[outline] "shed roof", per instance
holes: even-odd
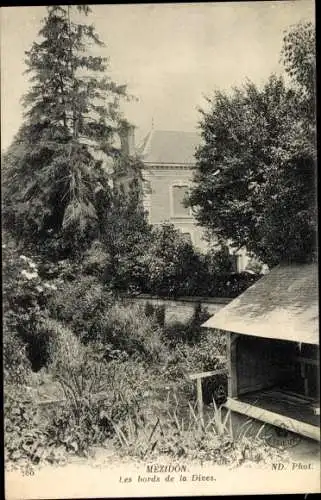
[[[295,265],[280,265],[274,268],[266,275],[204,323],[203,327],[216,328],[224,330],[253,336],[294,341],[302,343],[319,344],[318,323],[318,283],[317,274],[318,270],[316,264],[297,264]]]
[[[194,155],[196,147],[200,144],[200,138],[199,134],[192,132],[161,130],[152,130],[144,140],[140,151],[143,161],[147,163],[166,164],[189,164],[194,165],[196,160]]]

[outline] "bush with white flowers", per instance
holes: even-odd
[[[3,336],[4,352],[4,366],[6,378],[21,379],[25,378],[26,368],[35,364],[38,369],[46,359],[40,359],[46,355],[45,350],[41,345],[45,340],[41,331],[43,322],[48,316],[48,302],[58,288],[56,280],[44,280],[39,271],[40,264],[35,258],[20,254],[18,247],[8,234],[4,233],[2,246],[3,264],[3,298],[4,332]]]

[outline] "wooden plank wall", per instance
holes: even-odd
[[[235,357],[237,382],[237,394],[242,394],[270,387],[286,380],[291,377],[293,366],[290,361],[293,359],[295,346],[293,343],[280,341],[247,336],[239,336]]]

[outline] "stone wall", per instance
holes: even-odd
[[[146,295],[141,295],[136,297],[123,297],[122,300],[128,304],[140,304],[144,306],[148,303],[156,307],[164,307],[165,315],[165,324],[169,325],[177,322],[184,323],[188,322],[193,316],[196,307],[201,306],[203,311],[209,312],[209,315],[213,315],[233,299],[219,298],[193,297],[181,298],[177,300],[171,299],[167,299]]]

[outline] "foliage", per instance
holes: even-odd
[[[314,257],[316,226],[315,201],[315,124],[312,112],[302,112],[302,95],[304,86],[305,106],[308,110],[307,100],[314,101],[311,89],[315,83],[311,81],[314,70],[314,34],[311,25],[293,28],[286,36],[284,43],[284,55],[286,67],[295,84],[291,88],[287,88],[282,78],[272,75],[261,89],[249,81],[240,88],[234,88],[230,94],[218,91],[208,99],[209,111],[202,110],[201,126],[203,142],[197,153],[198,170],[195,175],[195,188],[191,191],[190,204],[197,208],[196,216],[199,223],[221,240],[230,241],[237,248],[244,247],[265,263],[272,266],[283,260],[303,261]]]
[[[262,275],[258,274],[253,274],[246,272],[239,273],[217,274],[216,273],[212,274],[209,273],[207,277],[200,286],[200,288],[202,295],[210,297],[231,298],[237,297],[240,293],[244,292],[248,287],[253,285]]]
[[[15,383],[18,384],[22,384],[27,382],[29,378],[31,368],[29,359],[26,352],[26,344],[22,342],[21,338],[4,323],[4,333],[2,345],[3,351],[3,371],[5,384]]]
[[[85,275],[84,273],[79,273],[75,281],[65,282],[62,290],[53,297],[48,307],[50,315],[53,318],[67,326],[80,338],[86,343],[86,340],[96,338],[99,332],[100,324],[108,309],[113,302],[113,299],[109,290],[104,287],[96,276]]]
[[[235,270],[229,248],[226,244],[224,244],[217,246],[211,246],[204,256],[205,264],[209,274],[212,276],[216,274],[229,273],[235,272]]]
[[[76,420],[84,410],[83,406],[84,402],[96,404],[95,401],[104,400],[109,419],[119,418],[119,414],[127,410],[133,405],[137,405],[142,396],[142,384],[146,383],[146,370],[141,364],[135,364],[126,354],[121,351],[97,342],[85,346],[71,330],[64,328],[59,324],[53,324],[52,328],[56,328],[55,340],[52,344],[52,351],[50,373],[61,385],[66,398],[73,406]],[[106,360],[106,351],[109,355]]]
[[[203,336],[204,330],[201,326],[210,316],[210,315],[206,309],[202,308],[201,303],[195,305],[193,315],[184,323],[179,321],[169,324],[163,326],[163,337],[166,341],[171,349],[173,347],[178,343],[189,344],[194,345],[195,343],[200,341]]]
[[[92,242],[92,244],[83,255],[82,264],[83,274],[91,276],[95,276],[101,281],[102,281],[108,261],[108,256],[105,248],[102,242],[98,238]]]
[[[172,335],[169,352],[164,370],[169,381],[174,381],[186,398],[196,397],[194,384],[188,383],[189,379],[189,374],[194,373],[226,368],[226,347],[225,336],[224,332],[208,330],[201,328],[199,338],[193,342],[186,343],[180,339],[174,340],[174,335]],[[213,398],[220,404],[225,401],[227,393],[227,378],[225,374],[204,379],[203,384],[203,399],[208,404],[212,403]]]
[[[228,424],[228,415],[213,401],[212,415],[202,424],[193,406],[188,402],[188,413],[175,396],[173,402],[169,397],[157,411],[154,402],[158,390],[157,383],[163,384],[162,380],[171,381],[173,367],[184,366],[180,374],[177,370],[174,379],[183,381],[186,371],[204,370],[221,366],[225,347],[222,335],[204,332],[203,337],[194,345],[180,343],[176,345],[176,353],[180,348],[179,358],[163,366],[164,378],[160,379],[162,373],[158,373],[155,359],[151,366],[141,362],[133,354],[130,358],[120,350],[113,350],[114,357],[106,360],[106,345],[95,342],[85,346],[71,330],[52,320],[47,320],[47,329],[55,333],[51,345],[51,362],[48,368],[51,377],[59,382],[63,389],[66,399],[58,404],[49,404],[35,409],[34,402],[28,402],[18,393],[16,386],[10,393],[13,397],[6,397],[5,414],[5,444],[7,465],[50,463],[66,461],[69,454],[89,456],[93,445],[105,446],[112,442],[120,454],[152,459],[164,455],[174,458],[189,458],[195,460],[210,460],[220,464],[236,466],[247,460],[262,462],[275,458],[276,451],[268,448],[258,437],[251,441],[242,434],[233,439]],[[200,319],[201,310],[196,316]],[[168,352],[162,363],[167,359]]]
[[[36,407],[34,402],[24,400],[23,397],[17,398],[8,395],[5,404],[5,449],[7,465],[26,466],[48,463],[58,463],[65,462],[69,454],[87,455],[91,447],[95,444],[102,444],[110,434],[111,424],[107,425],[103,414],[105,403],[100,401],[93,402],[83,401],[77,413],[72,402],[68,401],[57,404],[48,409]]]
[[[149,363],[156,363],[162,359],[164,355],[164,349],[161,338],[161,331],[159,326],[152,316],[146,316],[144,309],[138,306],[127,306],[120,303],[115,303],[101,318],[97,326],[96,335],[94,339],[104,345],[110,346],[124,353],[132,359],[136,359],[145,361]]]
[[[61,325],[66,325],[83,343],[99,351],[103,349],[104,355],[107,360],[114,359],[117,352],[125,356],[133,356],[148,361],[157,361],[162,356],[161,331],[154,317],[146,315],[143,309],[138,306],[130,307],[114,300],[108,289],[98,281],[95,276],[82,276],[77,283],[65,283],[64,288],[61,293],[52,299],[49,309],[51,318],[57,318],[44,323],[47,331],[53,331],[55,338],[60,331],[63,335],[65,328]]]
[[[174,296],[188,294],[190,295],[197,294],[197,286],[205,270],[202,264],[201,257],[196,251],[191,243],[186,241],[175,227],[169,223],[165,223],[159,227],[154,227],[152,231],[151,243],[146,254],[143,258],[147,268],[148,272],[146,277],[144,291],[151,292],[160,296]]]
[[[13,377],[13,365],[18,369],[29,364],[24,355],[25,351],[33,368],[38,369],[45,363],[48,357],[48,346],[49,340],[47,332],[43,330],[43,323],[48,317],[48,304],[59,287],[59,283],[55,280],[50,280],[43,279],[40,273],[40,263],[38,259],[21,255],[15,242],[8,233],[4,232],[2,249],[3,253],[3,297],[5,364],[8,368],[13,362],[11,373]]]
[[[105,351],[92,346],[84,346],[72,331],[51,320],[47,327],[56,333],[51,344],[51,362],[48,369],[52,379],[61,385],[66,399],[56,402],[50,402],[37,407],[34,401],[26,401],[25,389],[21,386],[20,393],[16,384],[8,389],[5,408],[5,426],[6,440],[5,444],[8,462],[20,464],[23,459],[30,464],[66,460],[68,454],[87,455],[95,444],[102,445],[114,435],[114,425],[139,411],[144,394],[150,383],[150,376],[144,365],[123,358],[120,353],[116,353],[113,361],[106,362],[104,355]]]
[[[246,273],[233,273],[233,262],[226,246],[222,244],[219,248],[213,247],[205,254],[198,253],[191,243],[185,240],[177,229],[169,222],[150,229],[141,217],[142,225],[136,224],[137,231],[132,229],[137,216],[128,214],[123,222],[123,215],[119,217],[119,233],[110,238],[113,243],[106,244],[115,249],[117,244],[119,249],[110,260],[105,271],[105,283],[115,293],[142,293],[175,298],[191,296],[228,297],[235,297],[258,279],[261,275]]]
[[[285,34],[283,39],[282,60],[286,71],[290,77],[294,85],[296,85],[299,91],[297,97],[301,112],[312,120],[315,114],[316,72],[315,43],[315,30],[311,22],[301,22],[296,25],[292,26]]]
[[[47,16],[39,33],[40,40],[34,43],[26,55],[27,72],[31,75],[31,88],[24,97],[25,121],[4,158],[5,166],[3,179],[4,209],[4,222],[25,245],[32,245],[40,253],[44,253],[52,259],[59,258],[81,253],[88,243],[97,237],[99,229],[97,209],[97,192],[102,189],[108,191],[113,158],[120,156],[113,140],[124,121],[119,111],[119,100],[126,97],[125,86],[114,83],[110,78],[103,75],[107,68],[107,58],[91,55],[92,46],[103,46],[92,25],[77,22],[77,17],[86,16],[91,10],[85,6],[47,6]]]
[[[39,257],[38,269],[40,277],[44,280],[47,280],[56,286],[61,285],[65,283],[74,282],[81,276],[81,261],[66,259],[64,259],[52,262],[50,260],[44,259]]]
[[[149,251],[151,236],[151,228],[148,222],[142,204],[140,174],[136,174],[125,188],[123,183],[115,182],[109,204],[102,200],[101,217],[101,240],[107,257],[103,278],[106,283],[116,294],[126,291],[134,292],[142,287],[148,275],[148,271],[144,258],[145,253]]]
[[[114,443],[117,449],[122,453],[150,459],[165,455],[177,458],[190,458],[198,449],[198,458],[202,458],[202,451],[205,447],[213,451],[222,445],[221,435],[223,439],[228,439],[227,418],[223,420],[220,414],[221,409],[216,409],[217,416],[204,426],[197,415],[195,409],[190,403],[188,413],[184,418],[181,417],[179,409],[178,400],[173,408],[169,407],[164,415],[159,415],[151,419],[147,416],[140,415],[134,419],[130,416],[115,426],[115,434]]]
[[[159,305],[155,305],[148,301],[145,304],[145,306],[144,311],[147,317],[148,317],[152,316],[160,327],[163,328],[165,324],[165,311],[166,307],[165,304]]]
[[[181,290],[176,292],[175,298],[178,299],[187,297],[226,298],[234,298],[251,286],[260,278],[263,276],[257,272],[261,269],[257,267],[252,272],[230,273],[224,274],[208,273],[201,279],[195,281],[193,288],[189,289],[185,287]],[[149,288],[148,292],[154,295],[157,295],[158,290]],[[163,288],[163,297],[170,297],[169,293]],[[146,288],[142,288],[142,292],[147,292]],[[161,319],[162,312],[158,311]]]
[[[66,397],[66,403],[50,412],[49,436],[56,446],[64,446],[66,451],[78,454],[88,455],[90,448],[96,444],[102,445],[114,435],[116,423],[139,412],[144,390],[148,387],[149,376],[143,366],[134,362],[125,360],[120,352],[113,361],[106,362],[104,348],[100,351],[96,348],[84,347],[74,335],[66,331],[56,345],[51,372],[62,386]]]
[[[48,438],[47,423],[40,415],[33,402],[25,400],[24,395],[16,392],[15,387],[11,387],[11,391],[7,390],[4,406],[4,415],[5,457],[6,466],[14,465],[20,467],[31,468],[29,467],[46,461],[51,463],[60,461],[62,457],[58,450],[55,449]]]
[[[226,346],[225,335],[223,332],[210,330],[204,333],[200,341],[193,345],[185,344],[178,344],[175,348],[177,359],[175,365],[172,360],[168,367],[169,378],[175,377],[180,373],[185,375],[193,373],[223,369],[226,368]],[[219,404],[225,403],[227,395],[227,373],[205,378],[202,383],[203,400],[205,404],[212,404],[213,400]],[[196,397],[194,385],[191,392],[191,387],[185,387],[181,385],[186,394],[191,393],[193,397]]]
[[[122,454],[135,456],[144,459],[158,459],[162,455],[177,459],[182,458],[203,462],[207,461],[221,465],[236,467],[241,465],[245,462],[270,463],[277,459],[285,461],[289,460],[287,453],[268,446],[260,439],[258,435],[250,440],[244,436],[234,439],[230,432],[229,425],[230,414],[222,412],[222,407],[214,405],[213,413],[203,425],[191,404],[187,415],[183,420],[179,414],[177,406],[167,412],[165,417],[159,416],[151,420],[140,418],[129,417],[123,422],[115,426],[115,434],[114,443],[117,450]]]
[[[111,426],[108,421],[104,418],[104,410],[107,404],[103,401],[87,401],[83,400],[76,410],[74,404],[68,401],[65,404],[53,407],[50,413],[50,420],[48,426],[48,438],[55,450],[61,450],[64,455],[70,454],[74,454],[82,456],[88,456],[92,447],[98,444],[103,445],[106,440],[111,436],[112,430]]]
[[[53,320],[47,320],[47,329],[54,332],[53,340],[51,344],[51,356],[49,369],[54,379],[58,381],[62,387],[66,399],[72,401],[76,406],[81,400],[90,398],[92,393],[98,393],[105,387],[104,374],[106,364],[98,352],[95,352],[85,346],[74,332],[60,323]]]
[[[184,395],[185,400],[196,396],[194,384],[190,384],[189,374],[194,373],[226,368],[226,336],[224,332],[217,330],[207,329],[201,326],[210,316],[207,311],[200,307],[196,307],[193,317],[185,324],[177,323],[164,327],[163,339],[168,349],[168,353],[165,364],[162,371],[166,374],[167,381],[175,381],[176,386]],[[220,405],[226,400],[227,390],[227,379],[226,374],[216,376],[207,378],[203,380],[203,398],[206,403],[211,404],[213,397]]]
[[[96,276],[86,276],[82,270],[81,262],[74,262],[67,260],[54,263],[21,255],[14,241],[6,232],[4,236],[3,255],[4,299],[3,303],[5,332],[4,331],[5,363],[13,377],[13,368],[17,363],[23,368],[23,354],[25,350],[33,369],[37,370],[49,363],[50,355],[50,346],[52,338],[56,336],[57,332],[64,324],[70,326],[81,338],[91,336],[91,331],[97,322],[100,314],[105,312],[111,301],[110,294],[100,283]]]
[[[225,333],[218,331],[208,330],[202,327],[202,335],[198,342],[189,344],[181,342],[177,344],[176,348],[180,355],[183,362],[184,369],[189,373],[207,371],[221,368],[225,366],[226,352],[226,348]]]

